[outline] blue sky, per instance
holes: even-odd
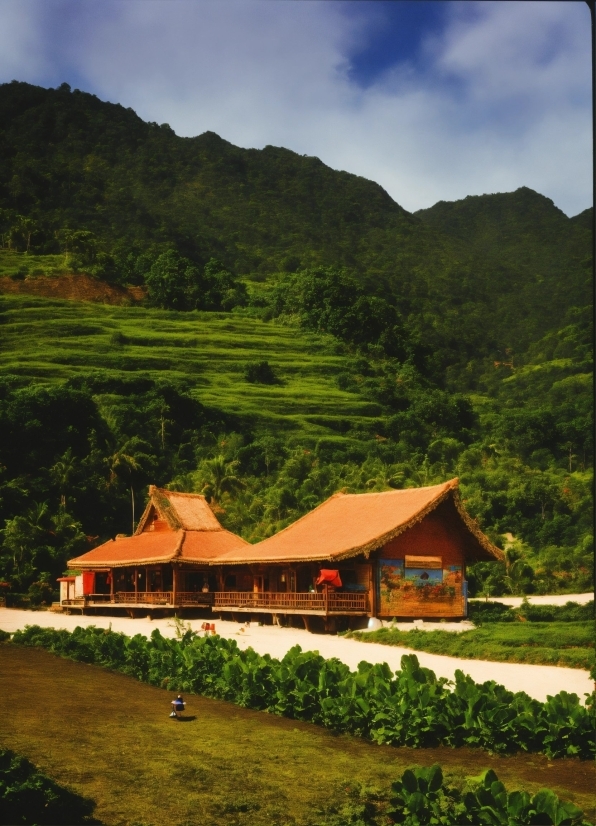
[[[169,123],[178,135],[191,136],[211,129],[238,146],[261,148],[269,143],[321,158],[325,164],[376,180],[405,208],[413,211],[444,200],[529,186],[550,198],[570,216],[591,205],[592,179],[590,16],[584,0],[565,2],[532,0],[217,0],[0,0],[0,82],[16,79],[53,87],[63,82],[134,109],[143,119]]]

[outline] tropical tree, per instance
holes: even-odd
[[[31,218],[21,215],[16,215],[8,231],[9,249],[14,245],[16,249],[20,245],[19,242],[24,243],[25,247],[25,252],[29,252],[32,235],[37,231],[37,222]]]
[[[73,230],[69,228],[64,228],[56,232],[56,237],[65,255],[65,267],[69,264],[72,256],[76,254],[81,264],[87,265],[91,265],[95,259],[97,244],[96,238],[93,232],[86,230]]]
[[[60,504],[61,508],[66,508],[66,494],[69,484],[77,469],[77,463],[70,446],[58,462],[51,466],[50,473],[55,483],[58,485],[60,494]]]
[[[135,498],[134,489],[135,483],[147,478],[147,474],[151,473],[155,465],[154,458],[149,452],[151,447],[138,437],[133,437],[126,442],[110,455],[104,459],[108,469],[108,478],[107,483],[108,487],[113,486],[122,481],[130,490],[132,519],[132,533],[134,534],[136,525],[135,516]]]
[[[235,472],[239,464],[237,460],[227,462],[224,455],[220,454],[212,459],[205,460],[200,467],[199,472],[202,478],[202,492],[210,503],[220,504],[225,494],[230,495],[244,489],[244,483]]]
[[[48,529],[49,517],[49,509],[46,502],[40,503],[34,502],[25,515],[18,515],[6,521],[5,526],[2,532],[4,564],[10,559],[11,577],[19,586],[32,579],[36,571],[35,560],[36,554]]]
[[[182,310],[192,309],[199,278],[199,271],[189,259],[183,257],[175,249],[170,249],[160,255],[154,262],[145,278],[150,302],[156,306],[167,309]]]

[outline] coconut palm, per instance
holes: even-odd
[[[60,493],[60,505],[63,510],[66,506],[66,492],[70,481],[76,470],[76,460],[72,453],[72,449],[69,447],[60,460],[54,464],[50,470],[51,475],[55,483],[58,485]]]
[[[206,460],[202,463],[200,470],[202,471],[203,483],[202,491],[208,502],[213,502],[216,504],[220,504],[224,494],[232,494],[243,489],[245,485],[239,477],[234,474],[234,470],[239,465],[237,461],[227,462],[224,456],[221,454],[212,459]]]

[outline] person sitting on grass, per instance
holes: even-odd
[[[183,712],[185,708],[185,702],[180,694],[179,694],[176,699],[172,701],[173,711],[178,714]]]

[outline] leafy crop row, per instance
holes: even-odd
[[[519,751],[542,752],[551,757],[576,756],[586,759],[596,754],[593,718],[593,698],[583,707],[577,695],[562,692],[542,703],[522,692],[514,693],[492,681],[480,685],[458,670],[452,691],[447,680],[420,666],[415,654],[402,657],[400,670],[394,674],[387,664],[360,663],[355,673],[337,659],[326,660],[316,652],[304,652],[296,645],[280,661],[250,648],[242,652],[235,641],[219,637],[199,637],[189,629],[177,639],[166,639],[155,629],[149,639],[141,635],[130,637],[99,628],[76,628],[73,633],[31,626],[14,634],[13,641],[21,645],[40,646],[63,656],[112,668],[155,686],[227,700],[241,706],[321,725],[339,732],[353,733],[381,744],[415,747],[443,745],[480,747],[499,753]]]
[[[0,824],[40,824],[59,824],[63,826],[70,824],[96,823],[99,822],[90,818],[95,806],[94,802],[78,795],[60,786],[40,772],[29,761],[9,750],[0,750]]]
[[[427,768],[409,769],[404,772],[401,779],[393,784],[388,795],[355,785],[346,787],[349,801],[317,820],[317,826],[375,826],[397,823],[407,826],[422,826],[429,823],[445,826],[472,824],[476,826],[524,826],[531,824],[562,826],[589,826],[581,810],[571,803],[562,801],[550,789],[542,789],[533,796],[523,791],[513,791],[509,793],[492,770],[485,771],[477,778],[469,778],[465,787],[461,789],[445,783],[440,765]]]

